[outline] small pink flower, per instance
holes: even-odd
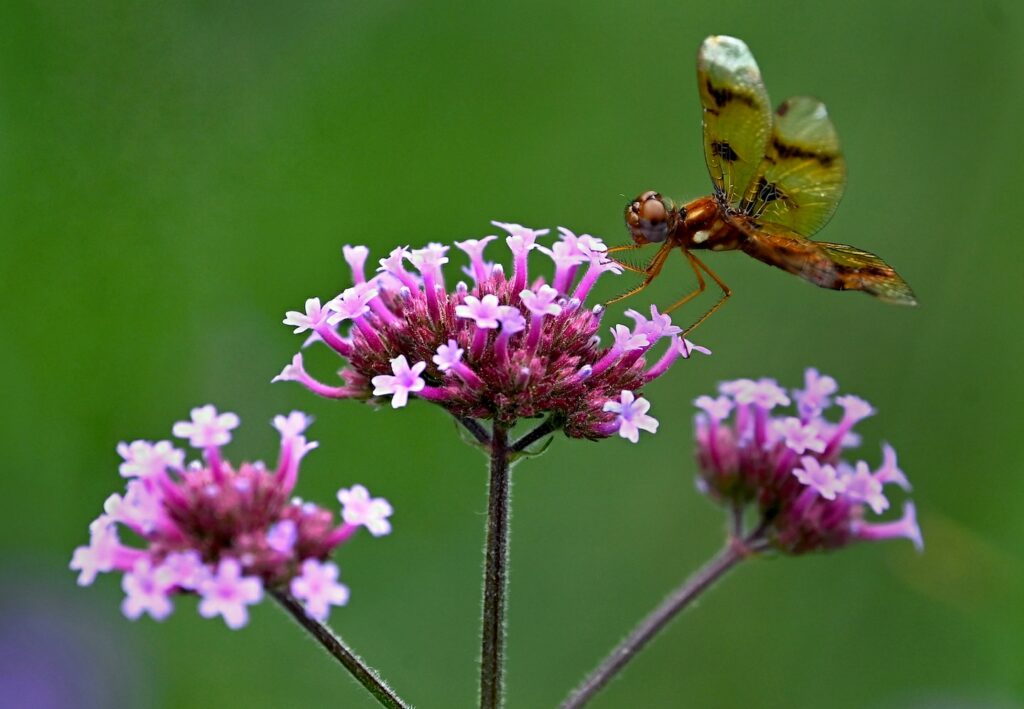
[[[153,567],[148,559],[143,558],[136,562],[131,572],[125,574],[122,579],[122,587],[126,595],[122,605],[122,611],[126,617],[133,620],[137,619],[144,613],[148,613],[154,620],[161,621],[174,610],[168,594],[175,586],[172,572],[162,566]]]
[[[329,562],[320,562],[314,559],[306,559],[301,566],[301,574],[292,579],[290,589],[293,596],[304,601],[304,608],[309,616],[322,622],[327,620],[331,606],[342,606],[347,603],[350,595],[348,587],[338,582],[339,570],[336,564]]]
[[[567,269],[581,264],[588,261],[588,257],[578,249],[576,245],[563,240],[554,243],[550,248],[541,246],[535,247],[541,252],[549,256],[553,261],[557,269]]]
[[[624,314],[634,320],[636,324],[634,331],[639,334],[644,334],[652,344],[662,337],[669,337],[680,334],[682,330],[677,326],[673,325],[669,315],[659,313],[656,305],[651,305],[651,319],[649,320],[635,310],[627,310]]]
[[[526,321],[519,309],[511,306],[500,306],[498,318],[502,333],[507,336],[523,331],[526,327]]]
[[[426,367],[426,362],[419,362],[410,368],[405,356],[401,355],[391,361],[393,375],[380,375],[373,377],[371,382],[374,387],[374,396],[392,395],[391,408],[401,408],[407,404],[409,393],[413,393],[423,390],[425,386],[425,380],[420,376]]]
[[[855,501],[868,504],[877,515],[889,508],[889,502],[883,491],[883,483],[872,474],[866,462],[858,461],[854,472],[845,478],[845,495]]]
[[[390,252],[388,257],[379,260],[380,267],[377,271],[394,274],[404,270],[404,261],[409,257],[409,251],[408,247],[396,247]]]
[[[191,421],[175,423],[172,430],[174,435],[180,438],[188,438],[191,446],[199,448],[222,446],[230,442],[231,438],[230,431],[236,428],[239,424],[238,416],[233,413],[218,414],[216,409],[212,404],[192,409],[191,414]]]
[[[626,352],[634,350],[640,350],[648,347],[651,343],[646,334],[640,333],[635,333],[626,326],[621,324],[617,324],[611,330],[613,337],[613,347],[620,352]]]
[[[148,485],[142,480],[136,479],[128,482],[125,495],[113,494],[108,497],[104,504],[104,511],[112,520],[126,525],[138,532],[147,533],[153,530],[164,516],[162,497],[157,487]]]
[[[911,541],[919,552],[923,551],[924,547],[923,537],[916,516],[916,506],[910,500],[904,504],[903,516],[898,520],[890,522],[872,523],[860,522],[855,525],[854,532],[857,537],[864,540],[873,541],[897,538],[905,538]]]
[[[312,422],[312,418],[300,411],[292,411],[288,416],[278,415],[273,418],[273,427],[278,430],[282,438],[289,439],[301,436]]]
[[[521,300],[526,308],[534,315],[559,315],[562,311],[562,307],[556,302],[559,297],[559,292],[550,286],[546,285],[542,285],[535,293],[533,290],[526,289],[522,290],[519,294]]]
[[[349,245],[343,245],[342,250],[343,258],[350,267],[353,277],[354,283],[361,283],[365,282],[365,264],[369,255],[369,249],[365,246],[359,245],[355,246]]]
[[[681,338],[679,347],[681,348],[681,353],[684,358],[688,358],[692,352],[697,352],[706,356],[712,355],[712,351],[708,348],[703,346],[697,345],[685,338]]]
[[[176,470],[180,470],[184,463],[184,451],[177,449],[168,441],[159,441],[154,444],[144,440],[138,440],[128,444],[123,442],[117,445],[117,452],[124,460],[119,469],[122,476],[128,478],[132,477],[145,478],[155,477],[163,473],[169,468]]]
[[[473,320],[477,328],[484,329],[498,329],[501,313],[501,308],[497,296],[488,293],[482,299],[471,295],[466,296],[463,304],[457,306],[455,312],[457,317]]]
[[[230,629],[239,629],[248,623],[248,606],[258,603],[263,597],[263,583],[258,577],[243,576],[240,562],[231,558],[225,558],[220,561],[216,573],[201,582],[197,590],[201,597],[198,609],[201,616],[211,618],[221,614]]]
[[[328,302],[326,308],[335,312],[327,320],[328,324],[335,325],[345,320],[355,320],[367,314],[370,310],[369,302],[377,296],[379,291],[368,284],[360,284],[347,289],[334,299]]]
[[[843,422],[852,425],[874,414],[875,410],[868,402],[854,395],[844,395],[836,398],[836,403],[840,405],[844,410]]]
[[[491,223],[509,232],[510,236],[506,237],[506,241],[515,256],[525,256],[525,252],[535,248],[535,242],[537,238],[548,234],[550,230],[546,229],[534,230],[517,224],[492,221]]]
[[[411,263],[422,273],[426,271],[434,272],[438,272],[444,264],[448,263],[449,260],[446,255],[450,247],[437,243],[429,243],[426,247],[419,249],[412,250],[408,257]]]
[[[828,375],[822,376],[815,368],[808,368],[805,373],[805,389],[794,391],[794,395],[801,415],[807,417],[816,415],[831,404],[830,396],[838,390],[838,385],[835,379]]]
[[[640,429],[656,434],[660,422],[645,413],[650,409],[650,402],[642,397],[636,399],[632,391],[621,391],[620,401],[609,401],[604,404],[603,411],[616,413],[617,429],[620,436],[634,443],[638,442]]]
[[[393,514],[393,508],[385,498],[372,498],[367,488],[361,485],[356,485],[351,488],[338,490],[337,497],[342,506],[342,518],[347,524],[356,526],[360,525],[365,526],[372,535],[376,537],[389,534],[391,530],[391,525],[387,518]]]
[[[813,423],[803,424],[797,417],[787,417],[781,421],[778,427],[787,447],[798,454],[802,454],[809,450],[818,453],[824,453],[827,443],[821,437],[817,426]]]
[[[305,380],[307,376],[304,367],[303,357],[301,353],[297,353],[293,357],[290,363],[284,367],[280,373],[272,379],[272,383],[280,381],[292,381],[301,382]]]
[[[814,489],[821,497],[827,500],[835,500],[837,495],[844,490],[844,485],[833,466],[828,464],[823,465],[816,459],[810,456],[806,456],[800,459],[802,467],[793,469],[794,475],[800,483]]]
[[[160,567],[168,572],[174,585],[187,590],[194,590],[209,573],[198,552],[194,550],[179,551],[167,554]]]
[[[883,446],[883,462],[879,469],[875,471],[874,475],[881,483],[893,483],[907,491],[911,490],[911,486],[906,476],[898,466],[897,461],[897,456],[894,448],[886,442]]]
[[[695,400],[694,404],[699,408],[706,412],[714,421],[719,422],[725,420],[730,414],[734,406],[732,400],[725,396],[713,397],[702,395]]]
[[[319,326],[323,324],[327,314],[321,307],[320,298],[311,298],[306,300],[305,307],[305,312],[293,311],[287,311],[283,324],[296,327],[293,332],[297,334],[310,330],[316,330]]]
[[[69,568],[80,572],[77,581],[78,585],[83,586],[91,585],[99,573],[113,571],[118,551],[121,547],[114,521],[104,514],[90,525],[90,544],[86,546],[81,546],[75,549]]]
[[[294,547],[298,537],[297,526],[294,520],[290,519],[285,519],[274,524],[268,529],[266,537],[268,546],[272,549],[283,554],[290,554]]]
[[[767,412],[778,406],[784,406],[789,404],[790,400],[783,389],[779,386],[775,380],[765,378],[755,382],[751,382],[735,395],[737,404],[754,404]]]
[[[447,343],[439,346],[437,350],[437,354],[432,357],[432,359],[440,371],[445,372],[453,368],[463,358],[464,350],[458,347],[457,341],[453,339],[449,339]]]

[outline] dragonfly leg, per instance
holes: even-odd
[[[731,289],[709,268],[699,259],[691,253],[687,251],[685,253],[693,266],[701,269],[722,289],[722,295],[716,303],[694,323],[684,330],[683,335],[684,337],[695,329],[706,320],[723,305],[732,293]]]
[[[660,272],[667,258],[673,247],[670,243],[666,242],[655,255],[651,262],[647,268],[639,271],[645,274],[645,278],[638,286],[611,300],[605,304],[608,305],[622,300],[643,291],[653,280]]]
[[[695,274],[698,283],[697,288],[692,291],[663,310],[663,314],[667,314],[672,312],[699,295],[706,289],[706,283],[700,269],[695,261],[695,257],[685,248],[681,248],[683,255],[687,258],[688,262]]]
[[[638,267],[624,262],[617,259],[610,259],[627,271],[646,274],[650,268],[650,264],[645,267]],[[606,250],[604,254],[609,254],[617,252],[638,250],[647,245],[629,244],[612,247]]]

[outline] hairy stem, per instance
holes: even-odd
[[[750,550],[760,542],[760,529],[743,541],[732,540],[713,558],[689,578],[641,621],[619,645],[613,650],[561,704],[562,709],[573,709],[584,706],[591,699],[642,649],[677,615],[732,568],[750,555]]]
[[[456,420],[480,443],[484,445],[490,445],[491,439],[490,435],[484,426],[480,424],[477,420],[470,417],[462,416],[455,416]]]
[[[287,592],[282,590],[271,590],[270,592],[278,603],[330,654],[358,681],[368,690],[381,705],[394,709],[406,709],[410,706],[395,694],[380,677],[378,673],[367,665],[336,635],[325,625],[307,615],[301,604]]]
[[[484,581],[480,683],[480,709],[495,709],[501,705],[503,694],[504,647],[510,500],[510,475],[508,437],[506,428],[495,420],[491,440],[490,475]]]
[[[564,420],[562,416],[558,414],[553,414],[541,424],[524,435],[512,444],[511,450],[517,453],[521,452],[534,443],[546,436],[558,430],[564,424]]]

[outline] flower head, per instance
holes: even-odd
[[[507,232],[504,243],[510,253],[511,269],[485,261],[485,249],[502,245],[494,235],[455,243],[469,261],[466,271],[473,281],[445,288],[443,270],[457,254],[436,243],[421,249],[398,248],[381,261],[381,275],[362,284],[360,271],[365,255],[349,259],[356,285],[326,306],[346,320],[340,333],[322,320],[314,327],[320,341],[348,361],[341,371],[345,387],[319,383],[295,359],[275,380],[294,381],[325,397],[365,399],[387,396],[395,409],[416,398],[435,402],[459,418],[492,419],[508,427],[525,418],[555,415],[567,436],[597,439],[619,434],[634,441],[636,431],[655,427],[637,407],[647,406],[642,387],[694,351],[708,352],[679,338],[681,330],[653,307],[650,318],[631,311],[636,327],[612,327],[613,340],[602,346],[599,335],[604,308],[588,308],[581,303],[601,275],[622,270],[608,258],[602,240],[561,228],[553,243],[541,244],[549,232],[497,221],[493,224]],[[555,274],[550,283],[530,273],[537,258],[552,260]],[[670,343],[657,361],[648,363],[652,348],[664,337]],[[313,324],[317,317],[290,315],[289,325]],[[606,405],[623,406],[622,391],[634,397],[622,412]]]
[[[843,413],[837,420],[828,416],[837,387],[835,380],[808,369],[804,389],[787,393],[773,379],[737,380],[719,385],[720,397],[702,396],[695,401],[701,411],[696,420],[697,456],[701,486],[711,497],[731,505],[755,505],[760,512],[770,544],[784,553],[796,554],[844,546],[852,541],[905,537],[921,547],[921,536],[913,505],[907,504],[903,518],[895,522],[866,522],[867,513],[882,514],[890,505],[885,489],[889,482],[909,490],[907,479],[896,465],[896,453],[887,443],[883,448],[883,462],[875,471],[864,461],[847,462],[840,457],[844,447],[849,447],[853,425],[875,411],[865,400],[849,395],[834,398]],[[788,405],[794,400],[798,415],[774,415],[775,410]]]
[[[270,470],[261,463],[242,463],[236,468],[222,458],[219,450],[239,421],[234,414],[218,414],[211,405],[193,410],[192,421],[175,424],[176,434],[189,438],[193,446],[203,449],[204,460],[183,466],[183,454],[166,445],[138,441],[117,446],[130,476],[124,493],[109,496],[102,515],[90,525],[90,544],[75,549],[70,567],[79,572],[78,584],[90,585],[99,573],[122,572],[123,612],[132,620],[146,614],[159,621],[171,613],[176,595],[199,595],[199,613],[205,617],[221,616],[231,629],[243,626],[248,618],[247,607],[260,601],[264,588],[282,588],[301,576],[318,595],[306,606],[320,618],[325,617],[327,605],[340,605],[338,584],[330,585],[325,579],[338,571],[325,558],[364,525],[374,537],[390,532],[391,505],[382,498],[375,498],[360,484],[344,491],[342,519],[336,521],[330,510],[291,498],[302,457],[317,445],[304,437],[311,418],[300,412],[274,418],[273,425],[281,435],[281,451],[276,469]],[[117,530],[126,527],[142,545],[123,544]]]

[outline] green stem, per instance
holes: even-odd
[[[517,453],[521,452],[537,441],[558,430],[564,423],[564,418],[558,414],[552,414],[548,419],[524,435],[512,444],[511,450]]]
[[[507,566],[510,502],[510,474],[508,436],[506,428],[495,420],[491,438],[490,474],[484,580],[480,682],[480,709],[495,709],[501,705],[503,694],[504,647],[507,580]]]
[[[576,709],[583,706],[590,700],[641,650],[677,615],[726,573],[749,555],[749,547],[759,541],[760,529],[739,544],[733,540],[643,619],[630,633],[586,678],[561,705],[561,709]]]
[[[369,691],[380,704],[391,709],[408,709],[409,705],[390,689],[375,670],[366,665],[346,644],[325,625],[307,615],[302,605],[288,593],[282,590],[270,590],[271,596],[329,653],[359,682]]]

